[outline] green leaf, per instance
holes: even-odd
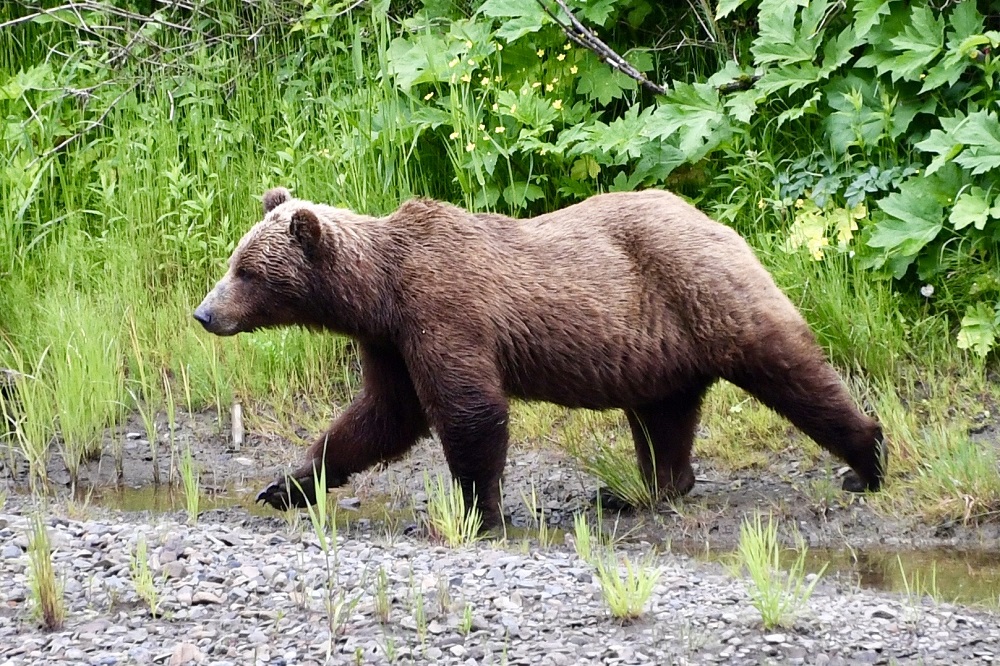
[[[750,0],[720,0],[716,10],[716,19],[721,19],[728,15]]]
[[[497,30],[496,35],[510,43],[527,34],[536,32],[552,21],[536,0],[487,0],[480,8],[478,12],[491,18],[505,19]]]
[[[943,117],[939,120],[943,128],[932,130],[926,139],[914,145],[918,150],[937,154],[926,170],[927,175],[933,174],[957,156],[964,147],[955,136],[955,131],[967,120],[960,114],[955,117]]]
[[[614,11],[619,0],[584,0],[583,4],[579,6],[579,16],[588,21],[603,27],[607,24],[608,19]]]
[[[966,313],[962,320],[957,340],[959,348],[973,350],[979,357],[986,357],[996,345],[996,338],[998,331],[998,320],[1000,320],[1000,312],[986,303],[981,302],[967,307]]]
[[[852,56],[852,50],[863,42],[857,36],[854,29],[849,26],[833,39],[828,41],[824,46],[822,67],[819,74],[822,78],[828,77],[835,71],[850,60]]]
[[[977,10],[974,2],[964,2],[957,5],[949,18],[948,49],[944,57],[928,71],[920,92],[922,93],[944,85],[955,85],[971,62],[967,55],[965,43],[970,39],[980,35],[983,28],[983,18]]]
[[[965,144],[965,149],[953,159],[959,165],[970,170],[973,175],[981,174],[996,168],[1000,167],[1000,125],[994,112],[979,111],[968,116],[965,123],[956,128],[954,135],[958,142]]]
[[[766,96],[752,88],[729,96],[724,105],[735,120],[746,123],[751,120],[756,111],[758,104],[764,100]]]
[[[625,91],[634,91],[637,85],[635,80],[601,63],[582,70],[579,77],[577,92],[586,96],[591,100],[595,100],[605,106],[609,104],[615,99],[623,98]]]
[[[820,68],[811,62],[805,63],[789,64],[770,69],[754,86],[757,90],[766,95],[770,95],[784,88],[788,88],[789,93],[793,93],[820,80]]]
[[[502,193],[503,198],[512,206],[516,208],[522,208],[526,206],[528,202],[538,200],[544,196],[544,191],[537,184],[522,182],[513,182],[505,188]]]
[[[902,185],[900,192],[891,194],[879,201],[878,205],[888,216],[877,224],[867,244],[871,247],[882,248],[888,253],[904,257],[914,257],[925,246],[936,238],[943,226],[943,206],[938,200],[935,192],[929,190],[922,184],[920,179],[912,179]]]
[[[797,119],[807,114],[817,114],[817,105],[822,96],[821,90],[815,90],[812,96],[801,105],[784,111],[777,118],[777,127],[780,127],[789,121]]]
[[[983,230],[989,218],[994,216],[997,211],[991,207],[988,198],[988,192],[979,186],[972,186],[971,188],[962,190],[955,201],[949,220],[957,230],[973,225],[979,230]]]
[[[982,231],[990,215],[990,205],[987,199],[987,193],[982,187],[974,186],[967,190],[962,192],[957,199],[948,220],[954,225],[956,230],[960,230],[971,224]]]
[[[389,70],[399,88],[408,93],[413,86],[424,83],[446,80],[451,73],[446,63],[447,53],[445,42],[437,36],[422,34],[410,39],[400,37],[392,40],[387,53]]]
[[[892,80],[919,80],[930,63],[943,51],[944,39],[944,21],[939,17],[935,17],[933,12],[928,6],[918,6],[911,11],[909,24],[905,26],[901,34],[890,39],[891,46],[899,53],[880,64],[878,70],[880,74],[889,73]]]
[[[801,62],[811,62],[821,41],[821,36],[816,34],[819,19],[829,3],[828,0],[793,0],[761,0],[758,12],[759,32],[750,49],[758,65],[771,63],[790,64]],[[797,11],[796,6],[804,7],[800,28],[796,28]]]
[[[881,0],[859,0],[855,3],[854,10],[854,31],[859,39],[864,39],[875,25],[879,22],[879,17],[885,15],[889,15],[891,11],[891,1]]]

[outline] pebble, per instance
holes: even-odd
[[[146,664],[234,666],[238,664],[410,663],[420,665],[469,666],[494,663],[555,665],[696,663],[756,664],[766,662],[836,666],[858,663],[992,663],[1000,652],[1000,622],[988,611],[851,588],[821,579],[807,605],[784,627],[765,630],[751,604],[746,585],[719,566],[669,554],[654,555],[661,577],[641,619],[625,624],[610,616],[592,568],[565,545],[530,552],[485,541],[466,548],[447,549],[418,536],[388,535],[377,527],[365,531],[342,530],[336,537],[328,560],[307,523],[297,529],[287,522],[241,524],[235,519],[186,525],[183,515],[164,515],[151,524],[127,513],[91,522],[48,519],[48,529],[60,546],[53,556],[55,570],[64,582],[67,622],[63,629],[44,633],[33,618],[28,572],[19,543],[30,522],[8,502],[0,518],[5,530],[0,561],[0,666],[64,663],[93,665]],[[139,536],[146,540],[160,607],[156,618],[135,591],[130,558]]]

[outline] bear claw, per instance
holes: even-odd
[[[290,485],[289,479],[280,479],[273,482],[262,490],[254,501],[266,504],[280,511],[285,511],[295,508],[305,508],[314,502],[302,489],[306,487],[296,483],[293,478]]]

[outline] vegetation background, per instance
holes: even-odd
[[[156,438],[156,414],[216,408],[222,416],[237,397],[247,405],[251,428],[279,430],[295,440],[292,423],[319,422],[357,386],[354,353],[343,339],[280,329],[221,341],[201,333],[189,313],[218,277],[235,242],[259,217],[259,195],[270,186],[287,185],[300,196],[380,215],[414,194],[432,197],[522,217],[561,207],[600,191],[670,188],[745,235],[810,322],[857,394],[886,424],[894,449],[894,480],[884,506],[930,517],[988,518],[1000,510],[996,449],[971,442],[968,427],[996,413],[995,359],[1000,331],[1000,120],[997,106],[1000,3],[966,0],[687,0],[407,0],[133,0],[13,1],[0,6],[0,365],[19,370],[11,465],[27,465],[40,481],[54,452],[72,472],[101,449],[105,430],[138,411]],[[719,388],[706,410],[706,419],[745,428],[753,416],[733,389]],[[634,72],[631,77],[577,42],[595,35]],[[528,438],[562,418],[525,405]],[[724,437],[704,448],[722,461],[748,457],[729,450]],[[569,11],[583,29],[568,37]]]

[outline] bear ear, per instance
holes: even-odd
[[[286,202],[291,199],[291,194],[285,187],[278,187],[268,190],[263,196],[263,210],[265,215],[281,204]]]
[[[294,212],[291,218],[289,228],[290,232],[303,249],[307,257],[311,258],[318,249],[321,235],[321,223],[315,212],[307,208],[300,208]]]

